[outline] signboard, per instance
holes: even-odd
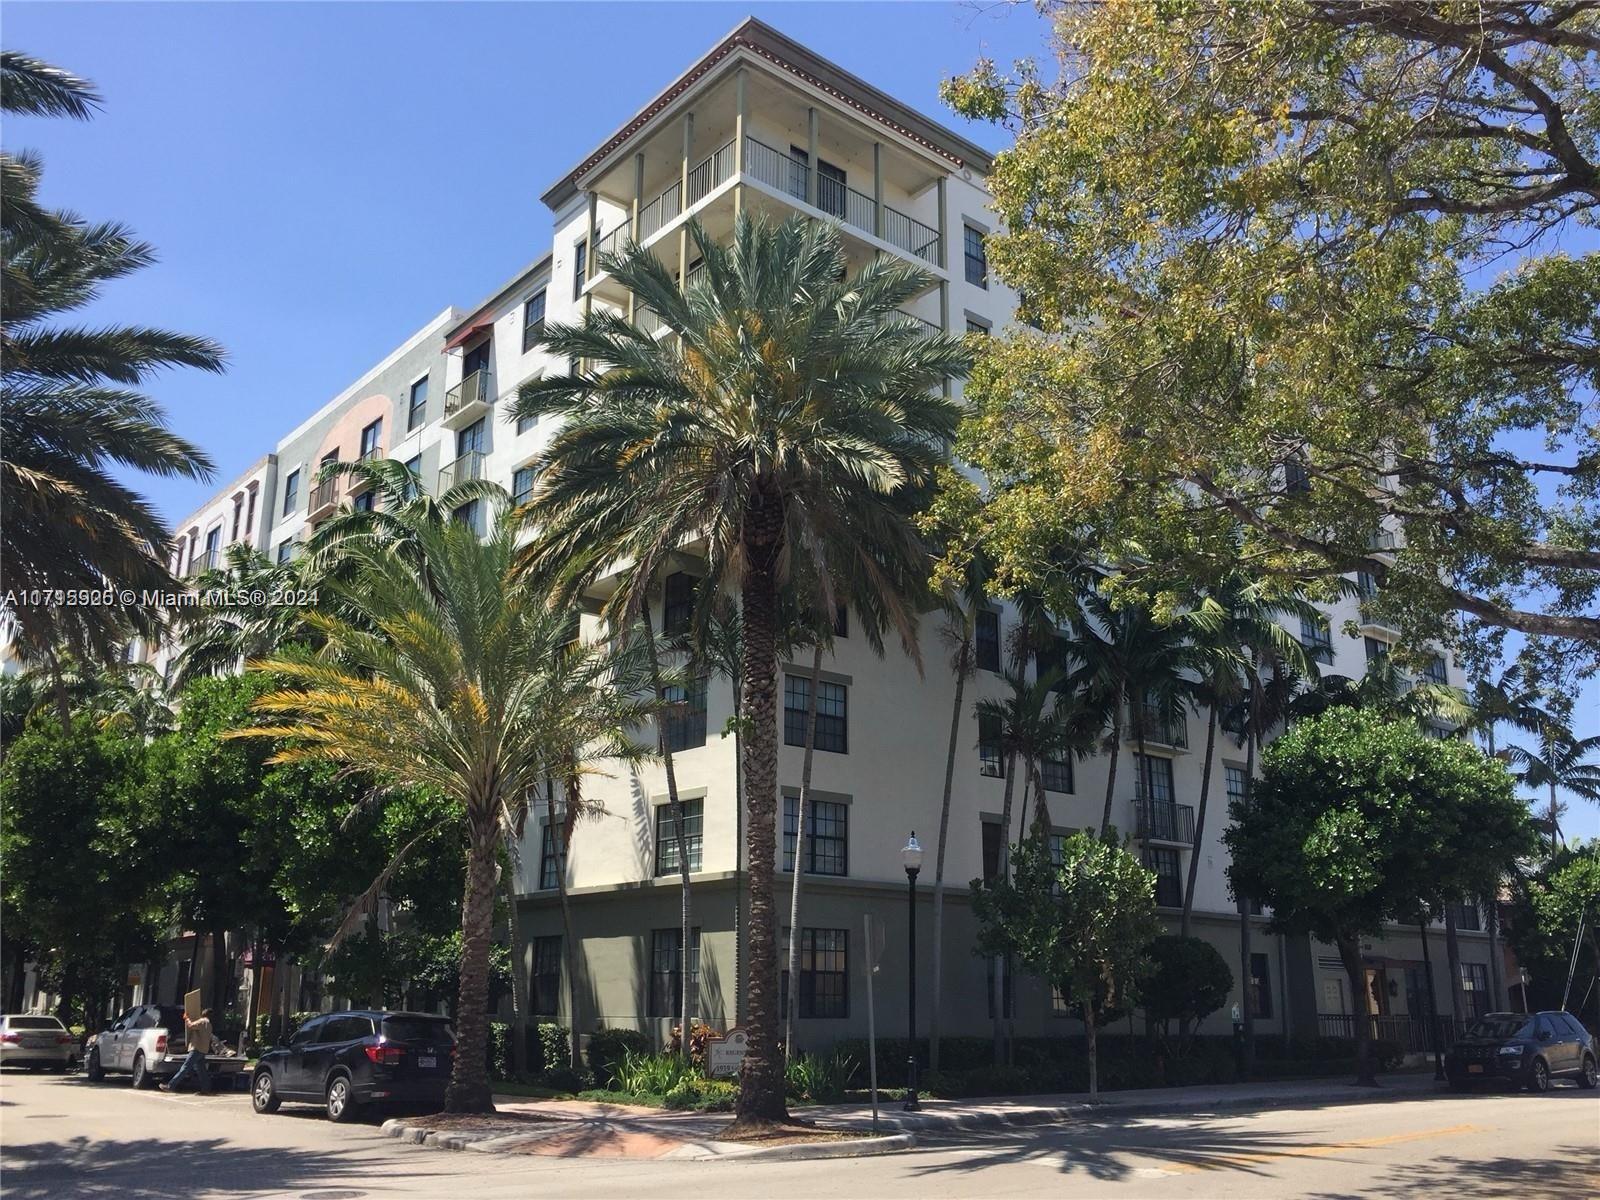
[[[197,989],[184,994],[184,1010],[186,1015],[191,1021],[199,1018],[202,1010],[201,990]]]
[[[713,1078],[734,1077],[738,1075],[747,1051],[747,1032],[740,1028],[729,1029],[725,1037],[709,1041],[707,1051],[707,1066],[709,1075]]]
[[[138,966],[129,966],[127,973],[126,982],[128,987],[132,988],[136,988],[140,986],[142,982],[142,968]]]

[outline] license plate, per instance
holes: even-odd
[[[436,1068],[438,1060],[436,1056],[419,1056],[418,1061],[419,1068]]]
[[[1480,1074],[1484,1072],[1484,1068],[1483,1065],[1477,1064],[1468,1064],[1467,1068],[1468,1074]]]

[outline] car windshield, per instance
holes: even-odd
[[[1504,1039],[1524,1035],[1531,1025],[1527,1017],[1513,1014],[1482,1017],[1468,1029],[1467,1036],[1472,1038],[1495,1039]]]
[[[56,1018],[48,1017],[7,1017],[7,1028],[21,1030],[48,1030],[59,1031],[64,1028]]]
[[[453,1042],[454,1038],[449,1022],[444,1018],[407,1017],[387,1017],[383,1019],[382,1028],[383,1036],[390,1041],[407,1042]]]

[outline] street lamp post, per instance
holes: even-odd
[[[916,1021],[916,933],[915,886],[922,862],[922,850],[913,831],[902,852],[902,860],[908,882],[908,1074],[907,1093],[904,1105],[905,1111],[918,1111],[920,1107],[917,1092],[917,1059],[915,1051]]]

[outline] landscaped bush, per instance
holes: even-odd
[[[615,1069],[613,1086],[616,1090],[638,1095],[665,1096],[681,1082],[699,1080],[700,1072],[692,1065],[675,1055],[644,1053],[630,1050],[624,1054],[622,1062]]]
[[[588,1075],[574,1070],[568,1067],[554,1067],[542,1073],[542,1083],[552,1090],[576,1093],[584,1091],[591,1087],[592,1081]]]
[[[675,1110],[728,1111],[732,1109],[737,1092],[737,1086],[725,1080],[709,1080],[685,1077],[673,1086],[663,1097],[663,1103],[666,1108]]]
[[[641,1031],[622,1029],[602,1029],[591,1035],[587,1048],[587,1059],[596,1087],[603,1090],[615,1088],[615,1074],[626,1053],[630,1051],[641,1054],[648,1053],[651,1048],[650,1039]]]
[[[856,1060],[836,1050],[828,1056],[815,1056],[803,1053],[788,1061],[786,1069],[786,1085],[789,1098],[809,1103],[832,1103],[841,1100],[856,1071]]]
[[[574,1074],[571,1065],[571,1029],[552,1022],[538,1023],[535,1033],[538,1053],[535,1059],[530,1053],[530,1068],[542,1072],[546,1075],[555,1070],[564,1070]]]

